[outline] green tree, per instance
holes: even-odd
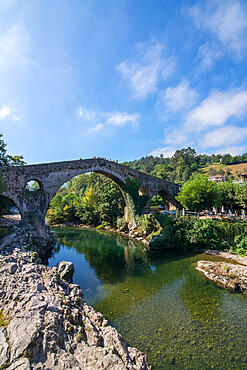
[[[153,171],[152,170],[151,175],[155,176],[159,178],[167,180],[168,179],[168,175],[166,171],[164,166],[160,164],[156,164],[158,165],[155,165]]]
[[[4,135],[0,134],[0,194],[5,190],[6,186],[6,185],[1,174],[1,167],[6,166],[24,165],[25,163],[23,160],[23,156],[15,156],[7,155],[6,146],[6,144],[2,138],[3,136]],[[3,196],[0,203],[0,215],[6,214],[11,207],[13,206],[12,202],[5,198]]]
[[[207,177],[203,175],[193,175],[183,186],[180,191],[176,198],[180,203],[184,207],[192,211],[200,211],[211,208],[214,206],[220,206],[220,194],[219,189],[216,183],[209,181]]]
[[[247,182],[243,184],[242,185],[242,186],[237,187],[236,192],[236,198],[238,205],[242,208],[247,208]]]
[[[231,182],[223,182],[218,184],[219,189],[221,196],[221,204],[225,206],[227,208],[231,208],[237,205],[238,203],[237,194],[239,194],[241,189],[240,188],[240,184],[235,184]]]

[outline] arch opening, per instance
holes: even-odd
[[[63,184],[51,200],[46,213],[46,222],[51,225],[64,223],[67,224],[83,224],[100,227],[101,226],[116,227],[120,219],[124,217],[125,200],[120,188],[119,181],[114,180],[109,176],[104,175],[98,171],[84,173],[73,177]]]
[[[34,192],[41,191],[41,186],[40,182],[34,179],[30,180],[26,183],[24,190],[26,192],[30,192],[30,193]]]
[[[2,195],[0,195],[0,225],[3,227],[7,226],[6,227],[14,225],[19,225],[21,222],[22,216],[21,218],[21,213],[18,207],[14,201],[10,198],[6,196]]]
[[[169,193],[162,189],[158,193],[161,198],[162,198],[164,205],[165,210],[174,210],[172,211],[176,210],[176,204],[172,198]]]
[[[175,211],[176,209],[176,205],[174,201],[170,195],[169,194],[169,193],[162,189],[155,194],[153,196],[150,201],[150,211],[151,213],[158,212]]]

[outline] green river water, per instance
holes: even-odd
[[[141,244],[108,232],[70,228],[54,228],[58,242],[53,254],[49,261],[49,265],[53,266],[61,260],[73,261],[75,267],[74,282],[79,284],[84,293],[85,301],[103,314],[122,335],[129,345],[133,346],[146,353],[153,369],[247,369],[247,296],[226,290],[213,284],[195,270],[195,265],[198,260],[219,260],[219,258],[203,254],[181,253],[165,253],[150,251]]]

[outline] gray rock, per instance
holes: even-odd
[[[9,266],[9,272],[12,274],[14,274],[16,271],[18,267],[16,263],[11,263]]]
[[[0,327],[0,366],[5,365],[3,364],[8,363],[9,359],[9,347],[7,339],[6,330],[4,327]]]
[[[14,362],[8,367],[6,368],[9,370],[30,370],[30,364],[28,359],[24,357]]]
[[[56,265],[57,270],[62,279],[63,279],[68,282],[71,283],[73,278],[74,270],[75,272],[74,266],[72,262],[64,261],[62,261]]]
[[[13,369],[25,370],[31,368],[35,370],[56,369],[84,369],[88,370],[103,369],[118,369],[141,370],[150,369],[146,356],[138,350],[128,346],[116,329],[112,328],[102,314],[97,312],[83,301],[83,294],[78,285],[69,283],[65,279],[72,279],[74,268],[72,263],[61,262],[57,267],[52,268],[34,263],[32,253],[15,249],[12,255],[4,256],[0,254],[0,308],[8,318],[8,327],[0,329],[0,365]]]

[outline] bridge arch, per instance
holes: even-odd
[[[124,189],[125,180],[123,176],[116,172],[106,167],[94,166],[90,167],[81,169],[80,168],[75,170],[68,169],[63,171],[55,172],[51,172],[48,178],[52,184],[44,185],[44,187],[50,194],[49,198],[49,202],[53,198],[59,189],[67,182],[77,176],[84,174],[93,172],[101,174],[109,178],[115,182],[121,189]]]
[[[10,208],[16,208],[18,211],[19,216],[20,214],[20,220],[19,220],[20,222],[22,217],[20,207],[19,209],[18,204],[15,203],[13,199],[5,195],[0,194],[0,203],[2,207],[1,211],[2,211],[1,215],[7,215]],[[6,213],[5,211],[6,208]]]
[[[169,210],[171,206],[172,207],[177,208],[181,208],[180,204],[176,201],[175,196],[176,195],[171,194],[168,190],[163,187],[151,192],[150,199],[146,207],[146,212],[149,212],[150,210],[150,204],[152,199],[157,195],[159,195],[162,199],[163,205],[165,210]]]
[[[2,174],[7,186],[3,194],[10,197],[17,205],[21,212],[23,219],[23,224],[32,223],[31,218],[36,220],[43,227],[45,223],[45,215],[50,202],[62,185],[74,177],[84,173],[93,172],[102,174],[111,179],[120,187],[126,203],[126,209],[129,208],[126,214],[126,221],[130,221],[130,218],[134,219],[132,210],[128,203],[132,204],[130,198],[136,198],[141,205],[138,209],[138,212],[148,212],[148,203],[143,210],[143,203],[157,193],[161,192],[161,196],[165,198],[171,198],[173,204],[177,205],[175,197],[179,189],[178,185],[172,183],[141,172],[124,165],[101,158],[94,158],[90,159],[83,159],[71,161],[48,163],[33,165],[10,167],[6,167],[1,169]],[[24,190],[26,183],[31,180],[35,180],[41,184],[41,191],[35,191],[32,197],[25,196]],[[129,181],[133,183],[134,190],[130,188]],[[135,193],[138,187],[142,194]],[[143,195],[143,199],[139,199],[138,195]],[[133,190],[135,194],[132,197]]]
[[[71,180],[75,179],[77,177],[88,174],[93,173],[97,175],[97,181],[95,178],[94,180],[96,184],[99,182],[99,186],[101,186],[103,178],[100,176],[102,175],[111,182],[114,182],[120,191],[119,198],[123,199],[125,205],[123,213],[120,217],[125,217],[125,214],[129,214],[130,206],[124,190],[124,179],[116,173],[114,171],[102,169],[87,168],[82,170],[78,170],[77,173],[72,173],[70,172],[64,177],[64,173],[56,183],[55,187],[50,188],[49,194],[50,194],[46,205],[45,216],[49,210],[50,205],[52,201],[56,196],[59,192],[62,187],[66,187],[66,183]],[[75,222],[76,218],[72,217],[71,220],[66,220],[69,222]],[[67,181],[66,182],[62,182],[65,177]],[[50,217],[52,218],[52,213],[50,213]],[[70,208],[73,203],[70,203]],[[60,221],[63,218],[60,216]],[[59,185],[62,183],[61,187]],[[49,214],[48,217],[49,219]]]

